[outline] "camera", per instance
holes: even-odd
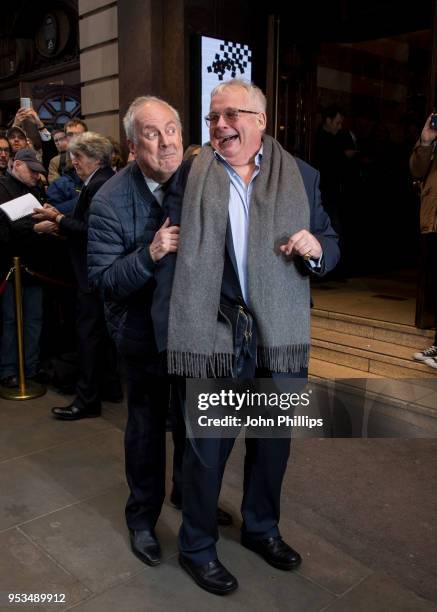
[[[431,117],[430,121],[430,125],[431,129],[436,130],[437,130],[437,114],[432,114]]]

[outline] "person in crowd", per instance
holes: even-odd
[[[113,151],[112,160],[111,166],[115,173],[123,168],[126,164],[121,147],[119,142],[112,138],[109,138],[113,147]]]
[[[59,144],[56,145],[58,149],[58,154],[53,157],[50,161],[49,168],[49,182],[51,183],[66,173],[71,174],[73,170],[67,151],[68,143],[76,134],[80,134],[88,131],[87,125],[82,119],[74,118],[65,123],[64,127],[63,138],[61,132],[55,132],[53,138],[58,140]]]
[[[49,184],[59,178],[64,173],[66,162],[66,155],[68,143],[64,129],[59,130],[54,130],[52,137],[58,151],[58,155],[54,156],[49,162],[48,175],[48,180]]]
[[[324,206],[329,215],[335,230],[341,234],[341,206],[343,198],[344,184],[344,173],[347,159],[344,148],[344,141],[341,134],[344,118],[344,113],[338,106],[332,105],[321,110],[322,121],[316,135],[315,146],[315,164],[320,173],[320,187],[323,198]]]
[[[11,150],[9,142],[5,136],[0,136],[0,177],[5,176],[7,172],[10,158],[11,156]]]
[[[410,169],[413,176],[421,181],[420,231],[422,235],[423,271],[423,282],[425,297],[429,310],[433,312],[434,324],[437,328],[437,191],[437,160],[436,156],[437,138],[437,129],[433,126],[432,119],[434,115],[430,115],[427,119],[417,142],[410,157]],[[437,329],[433,344],[425,350],[416,352],[413,356],[415,360],[420,361],[433,368],[437,368]]]
[[[57,150],[50,131],[45,127],[37,112],[34,108],[20,108],[17,112],[14,119],[13,127],[20,126],[29,137],[32,131],[35,131],[36,139],[28,138],[34,148],[38,147],[40,150],[39,141],[41,145],[41,158],[44,168],[48,168],[50,159],[56,154]],[[37,150],[37,155],[39,154]]]
[[[192,144],[187,147],[187,148],[184,153],[183,159],[184,161],[189,160],[196,156],[200,151],[201,149],[201,145],[196,144]]]
[[[10,267],[14,256],[20,256],[22,264],[35,268],[47,256],[43,243],[33,231],[33,222],[30,215],[12,222],[0,208],[0,279],[4,279]],[[26,378],[37,380],[40,373],[40,343],[43,307],[42,290],[40,284],[27,274],[23,274],[22,281],[23,330]],[[41,203],[45,202],[44,193],[39,187],[39,176],[46,171],[37,158],[34,149],[20,148],[15,153],[10,171],[0,178],[0,205],[30,192]],[[8,388],[18,387],[17,344],[13,283],[8,282],[2,297],[2,329],[0,359],[0,384]]]
[[[21,149],[28,148],[30,144],[25,131],[19,125],[14,125],[7,131],[6,136],[10,145],[12,156],[15,156],[16,152]]]
[[[181,214],[177,209],[178,195],[184,191],[168,187],[173,199],[168,211],[173,223],[180,223],[180,239],[177,255],[169,253],[156,270],[156,301],[153,305],[155,332],[160,348],[167,348],[169,374],[191,377],[220,376],[239,378],[268,377],[307,377],[310,342],[310,305],[309,274],[323,275],[334,267],[339,257],[337,237],[321,204],[318,173],[305,163],[291,156],[272,138],[266,135],[266,98],[258,87],[241,80],[233,80],[219,85],[212,91],[210,110],[206,118],[210,133],[210,141],[193,161],[186,184]],[[216,511],[225,465],[234,443],[234,438],[207,438],[188,440],[184,453],[182,509],[183,521],[179,535],[180,564],[199,586],[212,593],[221,595],[235,591],[238,581],[218,560],[216,546],[218,537]],[[281,537],[279,527],[281,486],[290,450],[290,438],[247,438],[242,509],[243,520],[241,542],[247,548],[259,554],[271,565],[283,570],[293,570],[302,559]]]
[[[63,152],[54,157],[50,162],[52,167],[60,169],[61,175],[50,184],[47,190],[47,198],[50,204],[54,206],[61,212],[65,214],[72,212],[78,200],[83,183],[72,164],[67,150],[63,159]],[[80,119],[74,118],[66,123],[64,127],[67,146],[68,149],[68,143],[75,135],[85,133],[88,129],[86,123]]]
[[[74,270],[78,287],[77,298],[77,316],[76,325],[80,371],[76,389],[76,396],[72,403],[65,407],[55,407],[51,410],[55,418],[63,420],[75,420],[101,416],[101,400],[119,401],[123,398],[117,370],[117,363],[115,347],[109,336],[106,326],[102,299],[91,287],[88,281],[87,264],[87,238],[89,211],[91,200],[105,182],[113,176],[111,166],[112,146],[108,139],[94,132],[86,132],[77,135],[69,141],[68,150],[74,168],[84,185],[81,191],[76,207],[71,215],[65,215],[47,203],[42,210],[36,209],[33,216],[37,222],[33,229],[37,232],[58,234],[67,238],[72,265]]]

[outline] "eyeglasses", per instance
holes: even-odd
[[[230,108],[226,108],[224,111],[220,112],[213,111],[208,114],[205,118],[206,123],[209,127],[210,124],[215,125],[219,120],[222,115],[227,122],[231,123],[235,123],[238,119],[240,113],[255,114],[260,114],[261,111],[254,111],[243,109]]]
[[[150,141],[155,141],[162,135],[161,131],[155,128],[146,128],[142,133],[145,138]],[[164,134],[169,137],[173,137],[177,134],[178,130],[177,126],[167,126],[164,131]]]
[[[9,154],[10,150],[8,146],[8,148],[4,148],[0,147],[0,154],[5,153]]]

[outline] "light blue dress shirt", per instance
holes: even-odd
[[[247,284],[247,253],[249,222],[249,211],[251,195],[253,190],[254,182],[260,170],[260,165],[262,158],[262,146],[255,157],[255,169],[250,181],[247,185],[229,163],[216,151],[214,153],[219,161],[223,164],[230,178],[229,216],[230,220],[234,249],[238,271],[238,275],[244,299],[248,305]]]
[[[260,170],[260,166],[262,159],[263,148],[262,145],[255,157],[255,169],[249,183],[247,185],[230,164],[215,150],[214,155],[224,166],[230,178],[229,216],[231,227],[234,248],[240,284],[245,302],[249,305],[247,285],[247,254],[249,223],[249,214],[250,202],[255,180]],[[310,260],[308,262],[311,268],[316,269],[320,267],[323,255],[323,253],[318,261]]]

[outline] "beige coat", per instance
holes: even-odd
[[[420,227],[422,233],[426,233],[437,232],[437,151],[434,146],[424,146],[418,141],[413,150],[410,160],[410,169],[413,176],[418,179],[426,177],[422,185],[421,192]]]

